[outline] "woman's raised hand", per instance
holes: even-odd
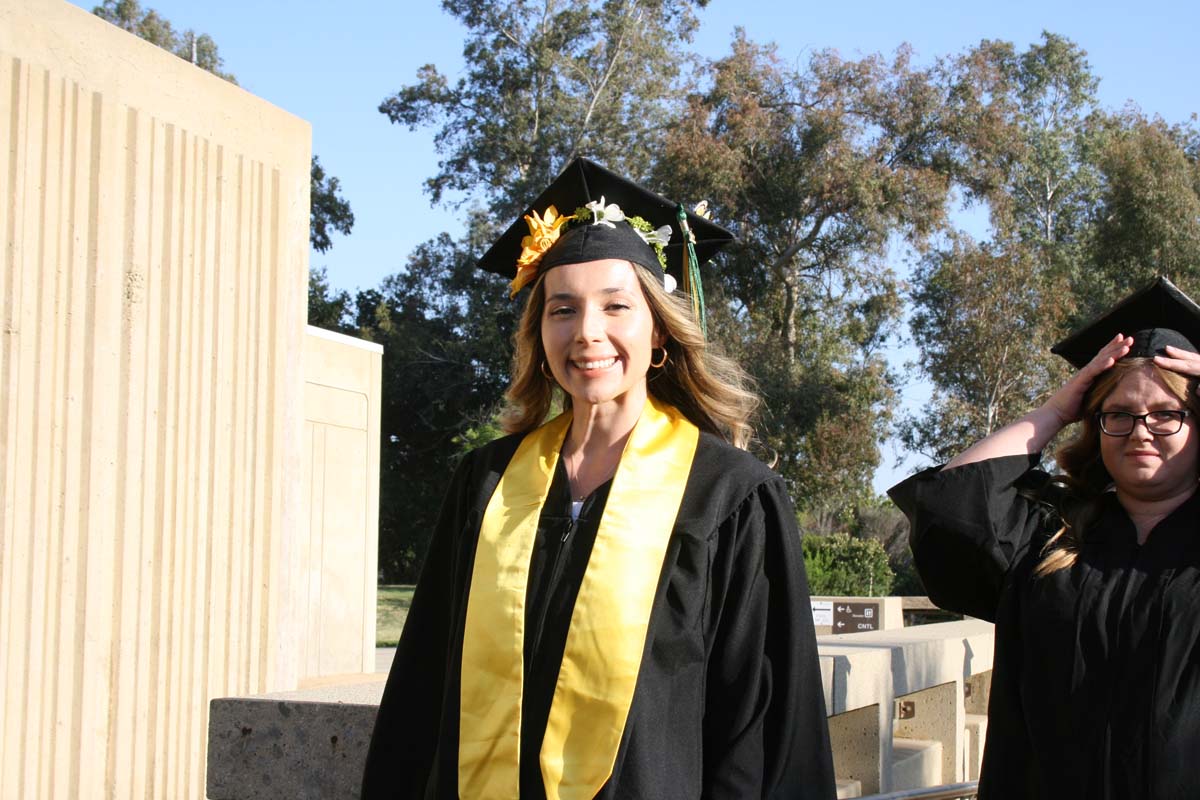
[[[1098,376],[1110,368],[1122,357],[1128,353],[1133,343],[1133,338],[1122,334],[1116,334],[1094,357],[1047,400],[1044,406],[1055,413],[1063,426],[1077,421],[1081,417],[1083,400],[1087,391]]]
[[[1081,414],[1084,395],[1097,377],[1128,352],[1133,342],[1132,338],[1118,334],[1100,350],[1094,358],[1081,369],[1042,405],[1014,422],[999,429],[973,445],[948,462],[943,469],[950,469],[966,464],[1003,456],[1035,453],[1041,451],[1063,427],[1078,420]]]
[[[1200,354],[1193,353],[1173,346],[1166,346],[1167,355],[1155,355],[1154,360],[1156,365],[1189,377],[1200,377]],[[1196,391],[1200,395],[1200,387]]]

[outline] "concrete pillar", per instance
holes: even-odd
[[[301,557],[300,580],[301,636],[295,644],[299,655],[301,680],[340,674],[373,672],[375,665],[379,470],[382,346],[310,326],[305,337],[303,524],[299,534]]]
[[[0,798],[184,798],[202,796],[208,699],[217,696],[294,688],[299,674],[297,606],[291,581],[299,559],[292,537],[300,524],[299,482],[285,475],[301,461],[303,339],[306,295],[310,132],[308,124],[62,0],[0,0],[0,426]]]

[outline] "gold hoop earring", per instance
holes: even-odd
[[[656,368],[662,368],[669,362],[669,355],[666,348],[664,347],[655,349],[662,349],[662,359],[657,364],[653,360],[653,356],[649,367]]]
[[[553,375],[549,372],[547,368],[547,364],[544,358],[540,363],[540,368],[543,376],[551,382],[555,383],[556,381]]]

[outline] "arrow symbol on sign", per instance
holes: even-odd
[[[841,628],[845,627],[845,623],[842,621],[838,621],[837,623],[837,627]]]

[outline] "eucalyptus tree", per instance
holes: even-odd
[[[894,55],[845,60],[834,51],[818,51],[797,66],[783,60],[775,47],[753,43],[738,31],[727,56],[708,65],[708,88],[691,96],[686,111],[670,133],[658,176],[676,195],[708,198],[714,218],[733,228],[739,240],[711,278],[715,329],[753,371],[767,402],[760,435],[803,511],[845,516],[868,494],[894,402],[895,377],[888,369],[882,346],[897,324],[902,305],[894,265],[903,242],[921,249],[945,222],[949,182],[942,124],[946,100],[929,71],[915,67],[910,49],[901,47]]]
[[[1200,153],[1196,150],[1200,135],[1192,124],[1170,125],[1159,119],[1149,119],[1133,107],[1107,117],[1102,123],[1104,143],[1098,154],[1097,165],[1103,179],[1099,200],[1092,213],[1092,234],[1087,246],[1087,259],[1096,272],[1086,311],[1093,312],[1113,297],[1119,297],[1159,275],[1166,275],[1194,296],[1200,291]]]
[[[382,102],[379,110],[394,122],[413,128],[434,127],[441,161],[425,187],[435,204],[452,197],[454,206],[472,201],[482,204],[497,224],[515,218],[573,156],[586,154],[622,174],[644,178],[654,160],[676,96],[686,84],[692,59],[685,50],[698,24],[693,8],[706,6],[708,0],[616,0],[584,2],[577,0],[465,0],[443,3],[443,9],[466,27],[463,75],[452,83],[434,64],[419,69],[416,83],[401,88]]]
[[[935,388],[930,404],[900,425],[908,448],[940,461],[1031,409],[1066,378],[1066,366],[1047,351],[1056,340],[1156,274],[1167,274],[1186,288],[1200,288],[1200,207],[1195,127],[1147,119],[1133,106],[1115,114],[1100,108],[1096,96],[1098,82],[1081,47],[1060,36],[1047,32],[1023,53],[1007,42],[988,41],[943,64],[942,78],[952,102],[947,117],[956,185],[966,202],[986,210],[991,227],[980,242],[960,230],[923,257],[913,277],[911,329],[923,370]]]
[[[1025,412],[1061,378],[1061,369],[1044,353],[1078,309],[1071,290],[1088,272],[1083,253],[1090,234],[1090,215],[1100,191],[1100,174],[1094,159],[1100,141],[1092,122],[1098,110],[1095,94],[1098,82],[1081,48],[1061,36],[1044,32],[1041,41],[1020,52],[1009,42],[987,40],[940,65],[940,78],[950,98],[944,125],[952,147],[952,173],[965,204],[984,209],[990,223],[989,236],[980,242],[962,231],[948,237],[921,260],[913,276],[911,332],[920,353],[919,364],[934,386],[931,402],[918,414],[909,415],[899,427],[908,448],[941,460]]]

